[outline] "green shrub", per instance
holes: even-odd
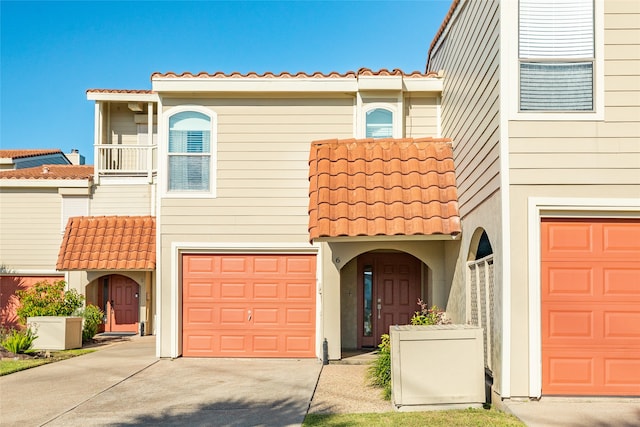
[[[449,319],[446,319],[444,311],[443,311],[436,306],[435,305],[430,308],[427,307],[426,303],[422,300],[418,298],[418,305],[421,307],[420,311],[414,313],[413,317],[411,319],[411,325],[437,325],[446,324],[450,323]]]
[[[0,344],[7,350],[15,354],[24,353],[31,349],[33,342],[37,337],[29,327],[24,330],[13,330],[6,334]]]
[[[390,337],[387,333],[381,336],[381,344],[378,346],[379,350],[378,356],[376,360],[371,366],[368,371],[371,384],[375,386],[383,389],[382,393],[385,400],[390,400],[391,396],[391,360]]]
[[[42,316],[71,316],[82,306],[84,297],[75,290],[69,290],[65,291],[66,282],[62,280],[50,284],[47,280],[35,283],[32,287],[26,290],[21,290],[16,292],[20,305],[16,312],[23,325],[26,321],[27,317]]]
[[[99,325],[103,322],[104,312],[100,308],[89,303],[83,311],[82,315],[84,320],[83,325],[82,338],[83,342],[87,342],[93,338],[98,331]]]

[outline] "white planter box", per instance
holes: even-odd
[[[62,350],[80,348],[82,347],[82,317],[46,316],[40,316],[38,317],[27,317],[27,324],[35,333],[37,337],[34,342],[33,348],[43,350]]]
[[[391,352],[392,400],[395,407],[400,411],[439,409],[443,407],[460,407],[481,406],[485,401],[483,333],[481,328],[464,325],[450,325],[416,326],[390,326]]]

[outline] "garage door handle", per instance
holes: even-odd
[[[252,313],[250,309],[248,312],[248,321],[251,321],[252,315]]]

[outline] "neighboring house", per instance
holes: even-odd
[[[322,357],[325,339],[330,359],[340,359],[344,349],[374,347],[390,325],[406,323],[417,308],[417,298],[444,308],[454,321],[485,327],[485,366],[500,398],[552,395],[640,395],[640,155],[639,6],[633,2],[572,0],[565,11],[545,2],[522,0],[518,2],[456,0],[429,50],[427,72],[371,71],[321,74],[153,73],[151,90],[89,90],[86,97],[95,102],[95,167],[81,190],[47,190],[55,212],[63,212],[65,195],[86,199],[87,209],[64,218],[65,236],[50,227],[37,235],[52,236],[47,254],[37,251],[43,270],[63,272],[69,283],[109,313],[106,329],[133,331],[141,324],[156,337],[158,357]],[[17,246],[36,247],[36,236],[19,241],[20,233],[28,231],[21,199],[41,191],[0,175],[2,239],[0,261],[17,273],[27,272],[26,258],[11,254]],[[569,27],[572,17],[555,24],[545,13],[576,15],[584,7],[583,29],[571,29],[580,47],[554,33],[555,47],[568,46],[559,55],[535,43],[540,22]],[[5,242],[5,229],[15,237]]]
[[[62,165],[67,164],[84,165],[84,157],[79,154],[77,150],[72,150],[72,152],[65,155],[61,150],[57,149],[0,149],[0,171],[7,170],[23,169],[48,164],[53,164]]]
[[[631,1],[573,0],[455,1],[428,53],[427,71],[443,73],[442,134],[453,139],[462,229],[461,247],[446,311],[457,321],[479,323],[489,331],[486,362],[494,377],[493,387],[502,398],[550,395],[640,395],[640,67],[640,3]]]

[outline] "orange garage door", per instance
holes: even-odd
[[[183,356],[202,357],[315,357],[315,310],[316,260],[315,255],[284,255],[195,254],[183,256]]]
[[[549,395],[640,395],[640,220],[584,219],[543,219],[541,232],[542,254],[541,294],[542,314],[542,393]]]

